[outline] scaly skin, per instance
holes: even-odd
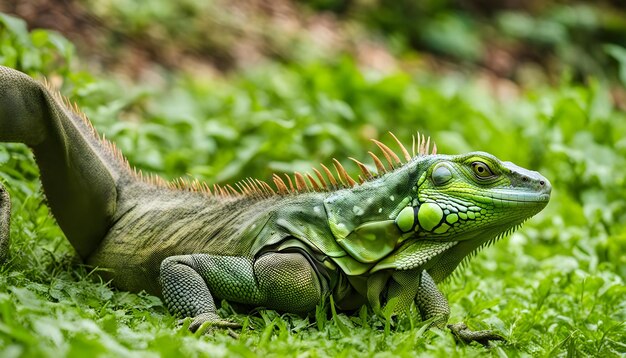
[[[134,291],[144,290],[162,296],[171,313],[184,317],[193,317],[192,331],[206,322],[225,327],[234,326],[216,315],[215,299],[225,299],[243,304],[299,313],[311,312],[320,301],[332,293],[339,309],[353,309],[368,303],[378,314],[389,301],[394,303],[393,312],[402,315],[414,301],[425,319],[432,319],[434,325],[441,327],[448,321],[449,309],[447,301],[436,285],[447,277],[469,255],[513,230],[544,208],[550,198],[551,184],[539,174],[499,160],[490,154],[478,152],[452,156],[421,153],[388,173],[381,173],[360,184],[325,190],[307,190],[298,177],[295,184],[302,189],[270,195],[268,191],[242,189],[246,194],[212,194],[146,181],[129,169],[107,142],[97,138],[87,121],[64,105],[62,100],[43,86],[17,71],[0,67],[0,140],[27,143],[33,150],[41,169],[43,186],[53,213],[68,238],[79,254],[88,264],[107,269],[103,274],[120,289]],[[0,259],[5,258],[8,250],[8,196],[0,185]],[[472,332],[461,324],[450,327],[461,340],[484,342],[501,338],[488,331]]]

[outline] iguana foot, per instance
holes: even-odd
[[[498,334],[490,330],[473,331],[468,328],[467,325],[461,322],[462,323],[451,324],[447,325],[447,326],[458,340],[468,343],[473,342],[477,342],[484,346],[489,346],[490,341],[505,341],[505,338]]]
[[[241,328],[241,325],[237,323],[222,319],[217,314],[213,313],[203,313],[194,317],[189,327],[190,331],[195,333],[203,324],[209,322],[208,326],[212,328],[230,329],[234,329]]]

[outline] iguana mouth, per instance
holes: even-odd
[[[543,194],[537,195],[529,194],[515,193],[515,198],[501,198],[503,197],[490,196],[491,198],[500,202],[519,203],[547,203],[550,198],[550,194]]]
[[[520,202],[537,203],[548,202],[550,198],[551,194],[551,187],[549,183],[546,183],[540,190],[539,192],[524,192],[517,190],[510,190],[506,189],[504,190],[492,189],[491,192],[486,194],[486,196],[492,199],[504,202]]]

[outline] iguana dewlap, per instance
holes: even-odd
[[[140,291],[161,295],[172,314],[193,317],[192,330],[207,322],[225,326],[232,325],[216,316],[215,299],[290,312],[311,312],[321,300],[331,294],[340,309],[353,309],[367,303],[378,313],[391,299],[396,313],[403,313],[414,301],[425,319],[434,318],[435,325],[444,326],[449,316],[448,302],[436,286],[473,253],[510,232],[547,206],[552,186],[545,177],[480,151],[461,155],[439,155],[422,136],[414,143],[412,156],[395,138],[403,154],[399,157],[383,143],[375,141],[388,165],[370,152],[377,171],[355,160],[362,172],[357,183],[336,160],[335,175],[325,166],[308,174],[273,178],[274,186],[252,179],[232,185],[210,187],[199,183],[168,183],[156,177],[145,177],[132,169],[112,144],[98,137],[88,120],[57,93],[17,71],[0,66],[0,141],[25,143],[33,150],[50,209],[71,244],[87,264],[106,269],[105,275],[121,290]],[[6,192],[0,184],[0,260],[8,255],[10,203]],[[499,339],[488,331],[473,332],[457,325],[452,328],[462,339]]]

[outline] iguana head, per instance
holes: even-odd
[[[330,228],[336,241],[346,252],[346,256],[333,258],[346,273],[354,275],[385,269],[407,269],[445,263],[446,267],[438,270],[443,278],[465,257],[478,248],[509,233],[546,206],[550,198],[551,186],[548,180],[536,172],[527,170],[509,162],[504,162],[487,153],[473,152],[461,155],[442,155],[430,154],[417,156],[393,171],[353,188],[348,192],[340,190],[326,198],[324,202]]]
[[[411,202],[399,212],[394,221],[402,233],[427,239],[463,241],[479,237],[495,237],[517,226],[543,209],[549,201],[551,189],[549,181],[537,172],[527,170],[509,162],[503,162],[488,153],[475,152],[456,156],[433,156],[420,175],[411,191]]]

